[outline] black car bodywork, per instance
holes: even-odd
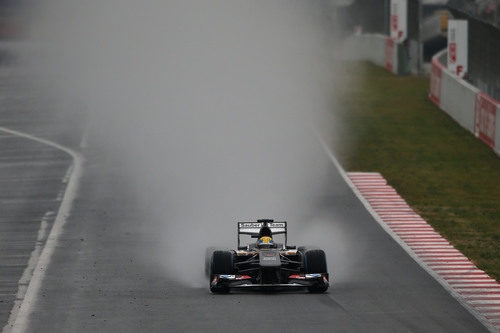
[[[329,286],[329,275],[327,269],[325,252],[321,249],[291,246],[287,245],[287,222],[277,222],[267,219],[254,222],[238,222],[238,250],[219,250],[211,249],[207,250],[206,263],[206,272],[210,280],[210,290],[215,293],[222,293],[227,292],[234,288],[274,289],[285,288],[306,288],[311,292],[325,292]],[[284,243],[275,243],[270,246],[259,246],[257,242],[241,246],[240,235],[246,235],[258,239],[265,236],[273,237],[279,235],[284,235]]]

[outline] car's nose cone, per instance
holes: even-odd
[[[259,262],[261,267],[277,267],[281,266],[281,262],[280,258],[279,251],[275,250],[264,250],[259,253]]]

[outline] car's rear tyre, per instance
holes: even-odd
[[[322,250],[316,249],[314,250],[309,250],[305,252],[304,257],[304,266],[306,274],[310,274],[327,273],[327,264],[325,252]],[[328,285],[324,284],[325,285],[320,285],[312,286],[308,287],[308,290],[313,293],[323,293],[328,289]]]
[[[213,286],[212,282],[216,275],[221,274],[225,274],[230,275],[234,274],[233,255],[232,251],[214,251],[211,258],[210,273],[210,290],[214,293],[225,293],[229,292],[229,288],[226,286]]]

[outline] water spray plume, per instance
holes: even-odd
[[[323,186],[329,163],[311,131],[311,125],[328,121],[325,115],[332,107],[334,68],[331,34],[325,29],[318,8],[305,1],[250,1],[216,0],[209,1],[49,0],[38,7],[37,20],[33,25],[32,37],[41,47],[32,63],[43,81],[49,84],[60,99],[76,99],[90,111],[90,147],[100,147],[123,163],[122,168],[149,213],[144,218],[140,237],[151,237],[151,246],[139,254],[153,265],[159,265],[175,278],[196,285],[207,283],[201,279],[205,247],[210,246],[235,246],[235,221],[266,217],[289,220],[292,239],[303,242],[298,227],[313,223],[319,189]],[[316,236],[308,234],[308,242],[314,242]]]

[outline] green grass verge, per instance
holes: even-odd
[[[428,99],[429,79],[414,76],[398,77],[381,68],[368,63],[350,63],[341,75],[348,84],[341,88],[340,97],[341,111],[336,111],[337,127],[343,129],[337,140],[341,142],[336,152],[347,171],[376,171],[382,174],[420,215],[479,267],[500,281],[500,159],[491,149],[460,126]]]

